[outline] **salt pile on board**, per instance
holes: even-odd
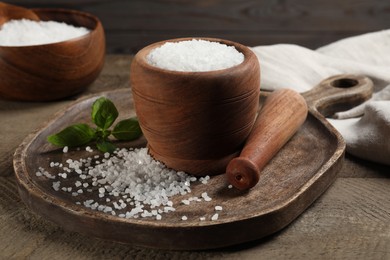
[[[79,37],[89,33],[89,29],[82,27],[76,27],[67,24],[54,21],[33,21],[25,19],[19,20],[11,20],[6,23],[4,23],[0,29],[0,46],[29,46],[46,44],[60,42]]]
[[[164,69],[175,71],[200,72],[218,70],[229,68],[237,65],[243,62],[244,58],[243,54],[236,50],[234,46],[230,46],[216,42],[212,42],[204,40],[192,39],[192,40],[173,42],[166,42],[161,46],[152,50],[146,57],[148,63],[154,66]]]
[[[75,203],[94,210],[124,218],[140,218],[151,217],[161,221],[162,215],[176,210],[172,197],[176,195],[185,195],[191,192],[191,183],[196,182],[206,186],[210,176],[198,178],[189,175],[183,172],[177,172],[167,168],[161,163],[153,159],[148,153],[146,148],[139,149],[117,149],[112,156],[107,152],[103,156],[95,155],[87,158],[75,160],[67,158],[66,163],[50,162],[49,167],[58,172],[55,176],[40,166],[35,174],[39,177],[53,178],[52,187],[56,192],[68,192],[72,197],[85,196],[81,199]],[[213,199],[204,191],[199,197],[193,196],[182,200],[180,204],[189,205],[193,203],[209,202]],[[214,214],[207,219],[213,220],[219,219]],[[219,212],[223,208],[216,205],[215,210]],[[94,152],[90,147],[86,147],[85,151]],[[201,216],[200,221],[206,220],[206,216]],[[187,220],[188,216],[182,216],[181,220]]]

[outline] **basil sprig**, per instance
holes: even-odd
[[[69,126],[57,133],[47,137],[47,141],[59,147],[66,147],[64,146],[75,147],[85,145],[91,142],[95,141],[98,149],[103,152],[112,152],[116,149],[115,145],[111,143],[109,139],[110,135],[113,135],[116,139],[124,141],[130,141],[139,138],[142,134],[137,118],[134,117],[120,121],[115,125],[112,131],[109,128],[113,125],[119,114],[117,109],[112,101],[104,97],[101,97],[94,102],[92,106],[92,111],[91,115],[93,123],[97,126],[93,128],[86,124],[75,124]]]

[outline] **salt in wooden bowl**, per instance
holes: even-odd
[[[25,101],[45,101],[56,100],[74,95],[84,90],[97,78],[103,67],[105,54],[105,37],[102,25],[98,18],[90,14],[74,10],[58,9],[32,9],[42,21],[51,21],[63,22],[78,27],[85,27],[91,31],[86,35],[61,42],[30,46],[0,46],[0,98]]]
[[[233,46],[244,55],[244,60],[241,64],[225,69],[201,72],[185,72],[162,69],[149,64],[146,58],[150,51],[162,45],[167,41],[158,42],[144,48],[136,54],[131,66],[130,78],[135,108],[141,127],[146,138],[151,155],[171,168],[199,176],[224,173],[227,163],[238,154],[254,123],[258,107],[260,88],[260,66],[257,58],[253,52],[247,47],[238,43],[222,39],[202,38],[201,39]],[[175,42],[189,40],[194,38],[182,38],[168,41]]]

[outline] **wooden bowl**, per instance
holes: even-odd
[[[70,96],[82,91],[97,78],[102,69],[104,63],[105,49],[105,40],[104,31],[101,23],[98,18],[90,14],[72,10],[58,9],[32,9],[42,21],[52,20],[90,29],[90,33],[80,37],[57,43],[29,46],[14,47],[0,46],[0,97],[8,99],[27,101],[44,101],[55,100]]]
[[[164,44],[166,41],[155,43],[144,48],[136,54],[131,66],[130,79],[136,112],[143,132],[147,140],[151,155],[156,159],[161,161],[171,168],[199,176],[223,173],[228,162],[237,155],[245,140],[251,131],[257,113],[260,90],[260,68],[257,57],[249,48],[238,43],[221,39],[201,38],[210,41],[218,42],[234,47],[244,55],[244,61],[240,64],[227,69],[203,72],[185,72],[171,71],[155,67],[147,63],[146,56],[151,50]],[[193,37],[169,40],[175,42],[193,39]]]

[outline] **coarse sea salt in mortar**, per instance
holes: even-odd
[[[67,159],[65,163],[55,162],[50,162],[51,173],[41,166],[36,173],[37,177],[52,179],[52,188],[57,192],[64,192],[73,197],[82,197],[84,193],[84,199],[80,199],[76,204],[108,214],[115,215],[122,218],[154,218],[160,221],[165,214],[176,210],[172,197],[178,195],[188,195],[191,191],[191,183],[198,182],[205,185],[211,177],[207,176],[199,178],[180,172],[166,168],[163,164],[153,159],[147,152],[147,148],[135,149],[117,149],[111,156],[108,152],[101,156],[97,155],[79,159]],[[198,196],[190,196],[179,203],[185,205],[213,201],[206,191]],[[203,216],[198,217],[200,221],[210,220],[214,221],[218,219],[217,211],[221,211],[222,207],[217,205],[207,218]],[[85,151],[92,153],[91,147],[87,146]],[[181,216],[182,221],[188,220],[188,216]],[[68,155],[67,146],[63,152]],[[88,199],[88,194],[92,197],[99,199]]]
[[[90,32],[86,27],[77,27],[64,23],[53,21],[33,21],[25,19],[20,20],[12,20],[4,23],[0,29],[0,46],[29,46],[47,44],[61,42],[82,36]]]
[[[236,50],[234,46],[230,46],[216,42],[198,39],[191,39],[193,40],[188,40],[176,42],[167,42],[151,51],[146,58],[149,64],[159,68],[175,71],[192,72],[202,72],[226,69],[238,65],[244,61],[244,55],[240,52]]]

